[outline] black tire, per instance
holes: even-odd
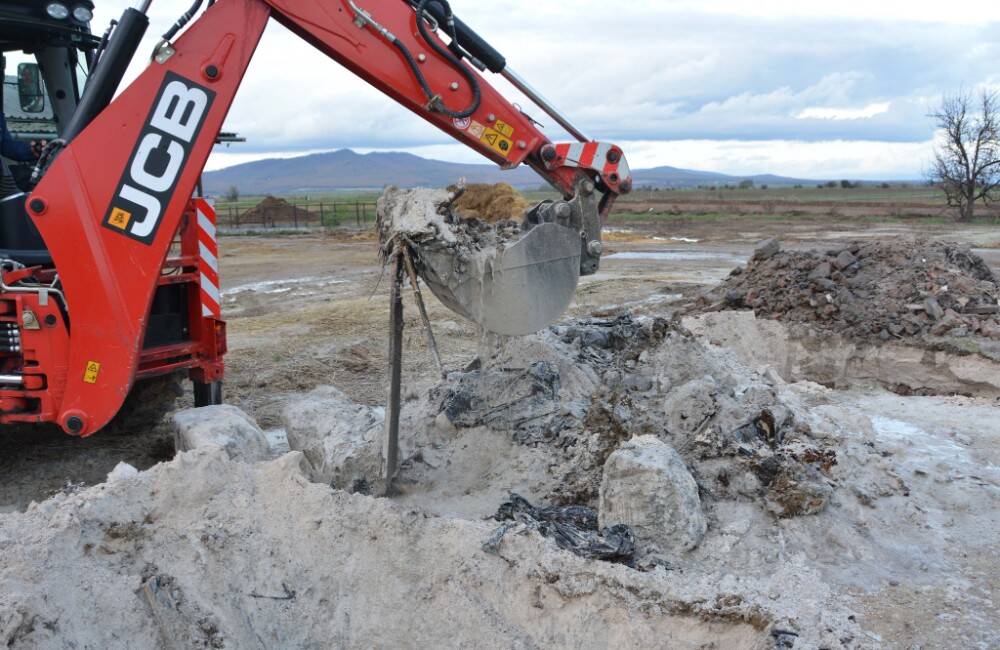
[[[223,404],[222,381],[206,382],[193,381],[194,391],[194,398],[195,408]]]

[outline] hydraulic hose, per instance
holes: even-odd
[[[188,11],[184,13],[166,33],[162,36],[162,40],[166,42],[171,41],[174,36],[194,17],[202,5],[204,0],[196,0]]]
[[[447,116],[458,119],[470,117],[481,106],[481,90],[475,74],[470,70],[448,49],[439,44],[428,31],[425,17],[431,17],[426,10],[428,5],[432,0],[421,0],[416,8],[418,30],[422,37],[433,50],[459,71],[469,84],[474,98],[468,108],[460,111],[453,111],[448,109],[439,95],[434,94],[408,49],[397,38],[395,44],[403,53],[428,99],[430,107]],[[447,0],[433,0],[443,6],[445,14],[445,28],[453,42],[458,42],[453,14]]]

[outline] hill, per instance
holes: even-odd
[[[428,159],[402,152],[383,152],[364,154],[345,149],[337,151],[284,159],[266,159],[206,173],[204,177],[205,190],[210,194],[222,194],[233,185],[245,194],[294,194],[325,191],[363,189],[378,189],[391,184],[404,187],[421,186],[447,186],[462,178],[471,183],[489,183],[504,182],[519,188],[534,188],[543,184],[543,180],[527,167],[504,171],[491,164],[463,164]],[[812,181],[765,175],[744,177],[669,167],[633,170],[636,187],[651,186],[661,188],[685,188],[713,184],[736,184],[745,179],[774,186],[816,183]]]

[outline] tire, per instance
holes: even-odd
[[[215,405],[223,404],[222,381],[206,382],[193,381],[194,391],[194,402],[196,408]]]

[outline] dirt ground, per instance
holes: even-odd
[[[365,233],[338,232],[284,237],[226,236],[220,241],[224,317],[228,322],[226,401],[250,413],[266,429],[280,426],[280,407],[291,397],[322,385],[335,385],[354,401],[373,406],[384,404],[387,370],[388,279],[376,255],[374,238]],[[598,274],[582,279],[568,317],[609,316],[626,309],[637,315],[663,315],[721,280],[749,256],[758,240],[778,236],[786,248],[826,247],[842,241],[919,235],[968,243],[1000,275],[1000,228],[906,224],[872,225],[845,222],[819,225],[811,221],[738,220],[638,221],[609,228],[606,243],[610,250]],[[163,426],[128,428],[77,441],[52,430],[21,430],[0,434],[0,513],[25,510],[30,503],[99,482],[122,460],[142,470],[172,456],[170,432]],[[924,593],[900,590],[878,598],[859,590],[858,599],[866,613],[865,628],[890,647],[946,647],[962,617],[947,606],[949,585],[928,585]],[[999,406],[995,397],[979,395],[904,398],[876,386],[861,390],[839,390],[824,403],[881,414],[889,423],[936,428],[932,415],[944,409],[969,415],[955,426],[991,468],[996,463],[995,440],[986,430],[973,437]],[[464,368],[489,341],[481,340],[476,330],[430,298],[428,307],[446,370]],[[404,368],[408,400],[430,385],[437,377],[412,297],[407,293]],[[988,554],[965,558],[958,578],[974,583],[984,603],[998,601],[996,561]],[[187,391],[176,400],[177,407],[191,404]]]

